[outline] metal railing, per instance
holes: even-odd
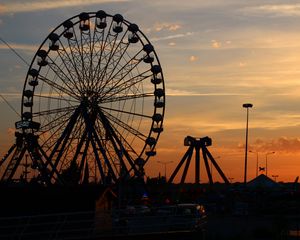
[[[58,240],[62,239],[69,240],[98,239],[116,237],[123,235],[131,235],[152,234],[191,231],[195,231],[204,221],[199,224],[199,219],[189,215],[176,216],[171,214],[159,215],[152,214],[148,212],[136,214],[129,214],[124,211],[103,211],[66,213],[28,216],[8,217],[0,218],[0,239],[11,240],[9,239],[32,240],[38,239],[41,240]]]

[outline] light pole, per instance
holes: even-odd
[[[167,180],[167,169],[166,171],[167,167],[166,169],[167,164],[173,163],[173,161],[158,161],[156,162],[160,163],[164,165],[164,174],[166,182]]]
[[[256,153],[256,178],[258,175],[258,152],[249,150],[250,153]]]
[[[254,105],[250,103],[246,103],[241,106],[244,106],[242,107],[247,109],[247,113],[246,128],[246,136],[245,153],[245,161],[244,178],[244,184],[248,183],[247,182],[247,161],[248,145],[248,128],[249,112],[249,108],[252,108],[253,106]]]
[[[266,169],[266,176],[268,176],[268,161],[267,161],[268,159],[268,155],[273,154],[275,154],[275,152],[270,152],[265,154],[267,155],[266,156],[265,161],[266,161],[265,165]]]

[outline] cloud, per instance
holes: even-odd
[[[300,16],[300,5],[299,3],[297,4],[279,4],[275,5],[273,4],[248,7],[245,7],[242,11],[247,13],[254,14],[268,14],[276,16]]]
[[[189,61],[191,62],[195,62],[199,60],[199,57],[193,55],[189,57]]]
[[[9,46],[13,49],[32,51],[34,52],[37,51],[38,47],[37,45],[31,45],[23,44],[9,43]],[[8,49],[8,46],[5,44],[0,44],[0,50],[3,49]]]
[[[243,68],[244,67],[248,64],[244,62],[239,62],[239,67]]]
[[[168,40],[187,37],[194,35],[194,32],[186,32],[186,33],[171,35],[163,37],[155,38],[151,38],[151,40],[152,42],[164,40]]]
[[[224,92],[220,92],[202,93],[185,90],[174,89],[168,88],[166,91],[168,96],[240,96],[247,95],[242,93]]]
[[[250,145],[249,149],[252,149],[259,152],[271,152],[275,151],[276,152],[280,152],[291,153],[300,152],[300,138],[284,137],[280,137],[276,139],[271,139],[267,141],[261,139],[257,139],[254,143]]]
[[[212,40],[211,42],[211,46],[216,49],[221,47],[222,45],[222,43],[215,40]]]
[[[6,13],[6,8],[4,4],[0,4],[0,14],[4,13],[5,11]]]
[[[148,32],[154,31],[158,32],[165,31],[176,31],[182,27],[180,24],[176,23],[157,23],[151,28],[147,29]]]
[[[81,6],[85,6],[98,4],[110,2],[127,2],[130,0],[91,0],[87,1],[81,0],[71,0],[65,1],[57,0],[54,0],[50,1],[26,1],[14,2],[0,5],[0,14],[3,13],[9,13],[28,12],[32,12],[45,10],[56,9],[71,7]]]
[[[7,130],[7,134],[10,136],[14,136],[15,132],[15,129],[13,128],[8,128]]]
[[[19,93],[0,93],[0,95],[7,97],[19,97],[22,95]]]

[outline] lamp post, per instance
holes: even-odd
[[[248,145],[248,128],[249,112],[249,108],[252,108],[253,106],[254,105],[250,103],[246,103],[242,105],[244,109],[245,107],[247,110],[246,128],[246,135],[245,152],[245,161],[244,178],[244,184],[248,183],[247,182],[247,161]]]
[[[275,152],[270,152],[266,153],[265,161],[266,161],[265,165],[266,169],[266,176],[268,176],[268,155],[273,154],[275,154]]]
[[[156,162],[160,163],[164,165],[164,173],[165,179],[167,182],[167,172],[166,168],[167,164],[173,163],[173,161],[158,161]]]
[[[256,153],[256,178],[258,175],[258,152],[254,151],[249,150],[251,151],[248,152],[252,153]]]

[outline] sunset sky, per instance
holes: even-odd
[[[243,181],[246,111],[241,104],[249,102],[253,104],[249,117],[249,149],[258,153],[260,167],[264,167],[267,153],[276,152],[268,157],[268,176],[279,175],[278,181],[293,181],[300,173],[300,23],[300,1],[284,0],[187,0],[183,1],[171,0],[68,0],[35,1],[31,0],[0,0],[0,37],[9,43],[27,62],[31,61],[38,47],[53,28],[65,20],[81,12],[103,10],[113,15],[119,13],[131,22],[136,22],[155,47],[164,72],[167,96],[164,129],[157,146],[157,156],[150,160],[146,167],[147,175],[153,177],[164,173],[164,166],[157,161],[169,162],[167,172],[169,176],[186,151],[183,141],[186,136],[203,137],[208,136],[212,138],[213,144],[209,149],[227,176],[235,181]],[[28,66],[8,49],[6,45],[0,42],[0,93],[19,111],[21,103],[21,94]],[[20,119],[0,98],[0,153],[2,157],[14,140],[14,123]],[[248,179],[254,178],[256,169],[256,154],[248,153]],[[207,181],[206,175],[202,172],[201,181]],[[188,181],[193,181],[194,175],[190,172]]]

